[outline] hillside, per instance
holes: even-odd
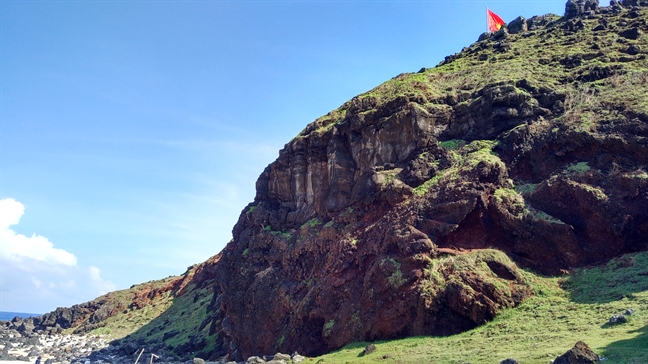
[[[0,327],[14,330],[25,338],[34,338],[44,334],[81,334],[102,335],[109,339],[123,339],[120,348],[122,354],[131,355],[144,344],[151,350],[160,353],[169,348],[168,359],[181,358],[196,351],[193,341],[205,342],[209,330],[201,331],[211,320],[212,316],[207,311],[208,304],[212,302],[214,280],[213,265],[218,262],[218,254],[204,262],[188,268],[184,274],[135,285],[127,289],[108,293],[93,300],[67,308],[63,307],[39,317],[22,319],[18,317]]]
[[[602,328],[611,313],[634,306],[646,309],[645,255],[632,255],[632,265],[621,266],[618,256],[648,250],[648,36],[648,2],[627,0],[600,9],[595,1],[568,0],[565,16],[547,15],[515,20],[496,33],[480,35],[479,40],[433,68],[401,74],[312,122],[280,151],[278,158],[263,171],[256,184],[256,198],[242,212],[233,230],[233,239],[220,254],[183,275],[142,290],[158,306],[116,307],[98,323],[88,318],[74,327],[122,336],[134,330],[121,343],[135,343],[182,358],[192,355],[215,359],[226,355],[239,361],[252,355],[282,352],[322,355],[354,343],[426,336],[377,346],[382,354],[404,363],[432,357],[439,361],[496,362],[508,351],[479,348],[485,345],[525,353],[528,362],[541,362],[570,348],[575,339],[586,339],[594,333],[596,349],[615,348],[610,333],[637,346],[645,342],[646,315],[640,310],[627,327]],[[621,278],[637,280],[620,294],[612,288],[594,292],[585,278],[622,284]],[[362,360],[358,343],[322,359],[327,362]],[[437,351],[458,345],[463,351]],[[627,352],[620,358],[646,358]],[[136,324],[129,312],[145,318]],[[131,327],[120,332],[120,322]],[[559,340],[570,341],[559,350]],[[131,292],[128,300],[143,294]],[[606,268],[582,269],[601,264]],[[429,339],[428,335],[451,337]]]
[[[281,350],[317,355],[355,341],[373,341],[417,335],[447,335],[461,332],[491,321],[501,309],[518,305],[533,292],[516,265],[547,274],[568,273],[571,269],[605,261],[621,254],[648,249],[647,157],[648,113],[647,9],[625,3],[586,12],[584,1],[580,12],[569,6],[565,18],[549,15],[518,20],[449,57],[437,67],[400,75],[350,101],[309,125],[280,151],[279,159],[267,167],[258,180],[256,198],[241,215],[218,266],[223,328],[230,352],[235,358]],[[484,248],[497,248],[513,260],[496,255],[478,256],[469,266],[446,257]]]

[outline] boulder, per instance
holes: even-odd
[[[538,16],[534,16],[528,19],[527,22],[527,26],[528,30],[535,30],[539,28],[543,27],[549,24],[553,19],[553,15],[551,14],[544,14],[546,15]]]
[[[478,39],[478,41],[481,41],[489,39],[492,33],[488,32],[483,32],[485,33],[481,33]]]
[[[568,0],[566,4],[564,18],[569,19],[583,16],[598,9],[598,0]]]
[[[368,344],[363,351],[363,355],[368,355],[372,353],[376,350],[376,346],[373,344]]]
[[[614,314],[609,320],[609,324],[612,325],[620,324],[625,323],[627,322],[627,318],[622,314]]]
[[[493,33],[491,37],[494,40],[503,40],[507,38],[508,38],[509,34],[508,30],[506,26],[502,26],[499,30]]]
[[[629,39],[635,40],[639,38],[642,34],[642,32],[638,27],[634,27],[620,32],[619,35],[624,38]]]
[[[527,21],[523,16],[519,16],[512,21],[507,25],[508,30],[510,34],[515,34],[523,32],[525,32],[528,30],[528,26]]]
[[[273,357],[272,360],[282,360],[287,361],[291,360],[291,356],[287,354],[280,353],[276,353]]]
[[[554,360],[553,364],[599,364],[599,356],[592,351],[587,344],[581,341],[578,341],[573,348],[568,351],[564,354]]]
[[[520,362],[514,359],[509,358],[500,362],[500,364],[520,364]]]
[[[255,356],[250,356],[245,362],[245,364],[266,364],[267,362],[263,359],[261,357]]]

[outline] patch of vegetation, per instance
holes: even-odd
[[[457,169],[453,169],[451,170],[445,170],[440,172],[430,179],[426,181],[422,184],[413,189],[413,193],[417,196],[422,196],[426,194],[429,190],[429,189],[438,184],[441,179],[445,176],[449,174]]]
[[[285,335],[282,335],[277,341],[277,346],[281,346],[285,341]]]
[[[552,216],[541,210],[536,209],[527,203],[523,212],[524,216],[527,216],[534,221],[538,221],[541,220],[549,223],[556,224],[566,224],[562,221]]]
[[[251,205],[253,206],[250,206],[246,212],[246,214],[251,214],[254,210],[258,208],[259,207],[255,205]]]
[[[439,142],[439,146],[445,149],[452,150],[456,150],[464,146],[466,142],[464,140],[454,139],[452,140],[451,140]]]
[[[387,174],[387,175],[384,181],[383,180],[383,184],[389,184],[392,180],[396,178],[396,173],[392,173],[394,172]]]
[[[319,225],[323,223],[316,218],[314,218],[304,223],[301,227],[301,229],[303,229],[307,227],[312,228],[317,227],[315,226]]]
[[[525,205],[524,199],[521,194],[519,194],[516,190],[512,189],[504,188],[498,188],[493,194],[494,198],[496,199],[499,204],[510,205],[521,208]]]
[[[394,168],[396,169],[392,169],[380,171],[377,172],[378,180],[380,184],[385,185],[391,184],[393,181],[398,180],[398,175],[402,170],[402,168]]]
[[[357,356],[368,343],[363,342],[350,344],[339,350],[315,359],[331,364],[354,363],[372,363],[385,355],[390,355],[389,362],[402,363],[497,363],[507,358],[514,358],[522,363],[545,364],[567,351],[579,340],[584,341],[608,363],[648,363],[648,297],[648,252],[619,257],[602,266],[579,269],[570,277],[545,277],[529,272],[520,272],[536,293],[516,308],[504,309],[492,322],[463,333],[446,337],[412,337],[399,340],[374,342],[377,348],[371,356]],[[613,314],[622,313],[629,308],[635,309],[635,314],[628,316],[628,323],[611,326],[607,324]],[[460,259],[461,257],[439,259],[433,270],[443,269],[449,259]],[[487,274],[481,264],[472,264],[482,274]],[[429,277],[434,274],[425,273]]]
[[[634,178],[644,179],[648,179],[648,173],[642,170],[641,170],[637,173],[635,173],[631,174],[631,177]]]
[[[468,171],[474,169],[481,161],[489,165],[496,165],[505,170],[506,167],[497,154],[491,150],[497,145],[497,142],[485,140],[475,140],[462,149],[466,153],[466,157],[460,170]]]
[[[335,324],[335,322],[332,318],[331,320],[324,324],[323,331],[324,336],[330,336],[332,329]]]
[[[397,289],[407,282],[407,281],[403,276],[403,272],[399,269],[397,269],[387,278],[388,282],[392,288]]]
[[[404,284],[407,280],[403,276],[401,269],[401,263],[397,262],[394,258],[383,258],[379,264],[382,268],[388,261],[394,268],[387,280],[389,284],[392,288],[397,289]]]
[[[93,335],[106,335],[110,336],[112,333],[112,329],[107,327],[101,327],[91,331],[92,336]]]
[[[537,186],[537,184],[527,183],[528,184],[517,185],[514,187],[515,191],[522,195],[532,194],[536,190]]]
[[[587,162],[578,162],[580,163],[572,164],[566,169],[566,173],[569,175],[579,175],[584,173],[590,170],[591,169]]]
[[[587,191],[597,199],[597,200],[606,201],[609,199],[608,197],[603,190],[599,187],[594,186],[587,184],[582,183],[578,183],[579,186]]]
[[[291,232],[277,231],[271,231],[271,234],[276,236],[280,236],[285,239],[289,240],[292,238],[292,234]]]

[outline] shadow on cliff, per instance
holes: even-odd
[[[143,348],[142,356],[145,358],[151,354],[155,354],[163,361],[168,361],[184,359],[195,356],[207,358],[217,355],[223,356],[226,352],[222,352],[222,340],[219,340],[217,327],[213,324],[219,313],[215,306],[219,304],[213,297],[213,288],[189,286],[186,292],[173,298],[172,303],[156,317],[126,337],[119,340],[119,344],[114,347],[118,355],[131,357],[135,359]]]
[[[636,293],[648,290],[648,252],[630,254],[615,258],[600,266],[576,269],[570,277],[563,283],[563,287],[569,292],[571,300],[578,303],[607,303],[617,301],[626,298],[630,300],[634,299]]]
[[[647,325],[639,329],[628,332],[631,333],[639,333],[639,335],[631,339],[621,340],[612,343],[605,347],[601,353],[601,356],[604,357],[611,362],[619,362],[624,359],[628,363],[639,363],[644,362],[646,355],[646,348],[648,348],[648,325]]]

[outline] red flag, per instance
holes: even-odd
[[[499,30],[505,23],[499,16],[488,9],[487,10],[487,18],[488,30],[491,32],[495,32]]]

